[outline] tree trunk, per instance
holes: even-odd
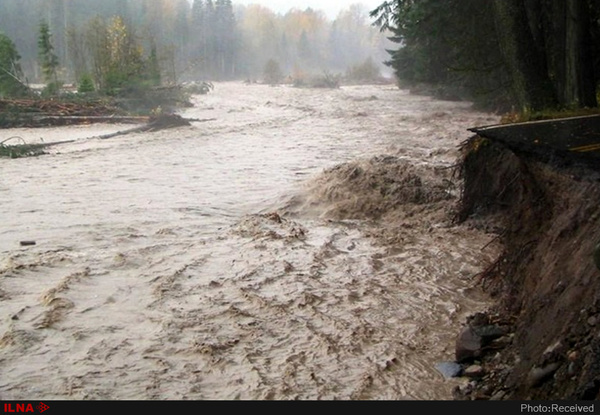
[[[544,33],[544,19],[545,17],[542,0],[525,0],[524,5],[526,10],[526,14],[533,39],[536,49],[536,53],[541,55],[545,53],[546,47],[546,39]]]
[[[596,107],[597,103],[590,30],[589,9],[587,0],[568,0],[566,4],[566,19],[564,89],[560,97],[563,104],[570,107]]]
[[[533,111],[556,106],[556,97],[548,73],[545,57],[538,52],[529,24],[525,5],[523,0],[493,0],[497,33],[502,53],[512,81],[513,93],[518,104],[523,111]]]
[[[543,9],[544,15],[544,36],[546,40],[546,50],[545,50],[548,66],[549,75],[553,83],[559,103],[564,105],[564,94],[566,77],[565,72],[566,51],[565,49],[566,21],[565,17],[567,4],[564,0],[544,0],[544,5]]]

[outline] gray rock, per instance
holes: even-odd
[[[476,332],[476,334],[480,336],[482,340],[482,344],[484,345],[488,344],[497,339],[505,335],[506,334],[505,330],[500,327],[496,325],[485,325],[487,326],[476,327],[472,329]]]
[[[462,370],[462,366],[454,362],[440,362],[435,365],[435,368],[447,379],[451,378],[455,378],[461,376]]]
[[[535,387],[539,386],[549,379],[558,369],[561,365],[558,363],[553,363],[543,367],[536,367],[532,368],[528,376],[528,382],[530,386]]]
[[[456,343],[455,352],[456,362],[461,363],[475,359],[481,355],[481,350],[483,343],[482,338],[472,327],[468,326],[462,330],[458,337]]]
[[[474,378],[478,378],[482,377],[485,373],[485,372],[482,366],[478,365],[472,365],[465,369],[463,374],[465,377]]]

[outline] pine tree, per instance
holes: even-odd
[[[237,34],[235,18],[233,12],[233,8],[231,0],[217,0],[215,4],[215,25],[213,29],[215,36],[215,53],[214,58],[216,66],[217,75],[227,78],[233,77],[235,70],[236,40]]]
[[[21,80],[22,75],[22,71],[19,63],[20,57],[12,40],[7,36],[0,32],[0,98],[20,96],[25,95],[28,91],[28,89]]]
[[[80,77],[78,87],[78,92],[82,94],[94,92],[95,90],[93,80],[90,74],[86,73],[85,73]]]
[[[52,44],[52,36],[47,22],[43,21],[39,25],[38,48],[38,56],[39,64],[42,70],[43,78],[47,85],[45,91],[46,93],[51,94],[57,93],[59,88],[58,81],[58,77],[57,72],[59,63],[58,58],[54,52],[54,48]]]

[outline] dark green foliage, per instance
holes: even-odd
[[[42,20],[39,27],[38,46],[38,56],[39,64],[42,70],[44,81],[48,84],[44,91],[44,95],[54,95],[58,93],[60,89],[60,85],[57,78],[58,64],[59,66],[58,58],[54,52],[54,47],[52,43],[52,38],[48,23]]]
[[[494,17],[490,7],[483,7],[480,0],[400,0],[385,2],[370,13],[376,24],[392,33],[391,40],[399,44],[398,49],[389,51],[391,57],[387,64],[393,68],[399,82],[413,84],[424,83],[444,86],[444,90],[455,90],[454,95],[473,100],[490,107],[502,105],[506,102],[506,87],[508,80],[494,28]]]
[[[27,95],[29,90],[21,80],[22,74],[21,67],[19,63],[20,57],[12,40],[7,36],[0,32],[0,98],[17,97]]]
[[[85,36],[87,43],[87,47],[91,55],[91,61],[93,81],[100,93],[116,97],[137,97],[144,96],[147,90],[161,85],[161,72],[156,47],[152,45],[149,56],[145,56],[141,42],[134,29],[120,16],[115,16],[108,20],[97,17],[86,31]]]
[[[598,86],[600,55],[600,0],[497,0],[486,2],[479,0],[396,0],[384,2],[371,13],[376,25],[392,33],[391,40],[398,44],[398,48],[390,51],[390,60],[386,63],[393,68],[400,83],[425,83],[441,86],[444,91],[452,90],[457,95],[474,101],[486,107],[506,109],[512,106],[528,111],[556,107],[593,107],[597,105],[595,93]]]
[[[20,137],[12,137],[1,142],[0,143],[0,158],[18,158],[36,156],[40,155],[45,154],[44,148],[43,144],[28,144],[23,141]],[[10,141],[15,141],[19,139],[24,142],[16,144],[6,144]]]
[[[95,90],[93,80],[90,74],[89,73],[85,73],[80,77],[78,85],[78,92],[83,94],[88,93],[94,92]]]
[[[34,84],[56,82],[54,74],[43,75],[38,56],[38,42],[40,35],[40,17],[50,29],[43,28],[43,43],[46,50],[52,49],[52,54],[45,54],[48,70],[58,61],[57,76],[66,83],[77,83],[82,74],[88,72],[92,75],[97,93],[109,92],[117,95],[124,88],[123,73],[127,79],[133,71],[117,64],[116,73],[110,73],[111,47],[115,43],[111,33],[118,33],[118,27],[110,23],[113,18],[119,15],[142,55],[142,66],[136,69],[141,80],[151,85],[169,85],[197,80],[211,80],[256,79],[262,77],[265,63],[270,58],[277,60],[286,75],[297,69],[312,75],[322,70],[340,72],[372,55],[378,64],[386,58],[383,46],[386,38],[370,26],[366,10],[358,5],[351,6],[331,22],[319,11],[308,8],[284,14],[269,13],[264,7],[260,10],[228,0],[1,0],[0,26],[15,42],[22,57],[21,64],[25,73]],[[127,64],[129,60],[118,58],[119,62]]]
[[[52,81],[54,82],[49,82],[44,88],[41,95],[44,99],[45,98],[56,96],[60,94],[63,85],[61,82],[57,81],[56,82]]]
[[[553,107],[557,105],[556,95],[549,78],[545,58],[542,51],[537,45],[529,24],[525,3],[521,0],[494,0],[492,4],[495,18],[496,35],[501,49],[506,67],[512,81],[511,89],[515,104],[520,110],[527,111]]]

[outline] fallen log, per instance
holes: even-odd
[[[148,117],[148,122],[144,125],[125,130],[98,136],[101,139],[107,139],[128,134],[140,132],[152,132],[170,128],[173,128],[181,126],[187,126],[191,125],[189,120],[178,115],[170,114],[162,114],[160,115]]]
[[[215,118],[202,119],[186,118],[187,121],[192,122],[205,122],[214,121],[217,119]]]
[[[148,131],[148,126],[146,125],[142,125],[144,126],[141,126],[125,130],[98,136],[97,138],[103,139],[107,139],[119,136],[133,133],[140,132]]]
[[[149,122],[145,125],[126,130],[99,136],[102,139],[106,139],[137,132],[144,132],[148,131],[152,132],[164,129],[173,128],[181,126],[189,126],[191,122],[207,122],[216,120],[215,118],[205,119],[192,119],[182,118],[181,116],[169,114],[170,115],[161,115],[150,118]]]
[[[191,122],[206,122],[215,120],[214,118],[210,119],[187,119],[175,114],[162,114],[157,116],[147,117],[136,117],[139,119],[148,119],[147,123],[140,126],[108,134],[92,137],[91,138],[107,139],[119,136],[140,132],[153,132],[165,129],[191,125]],[[43,143],[37,143],[33,144],[27,143],[20,137],[14,136],[0,143],[0,157],[8,157],[12,158],[32,156],[44,154],[43,149],[53,146],[80,141],[75,139]],[[8,145],[4,143],[13,139],[20,139],[24,144]]]

